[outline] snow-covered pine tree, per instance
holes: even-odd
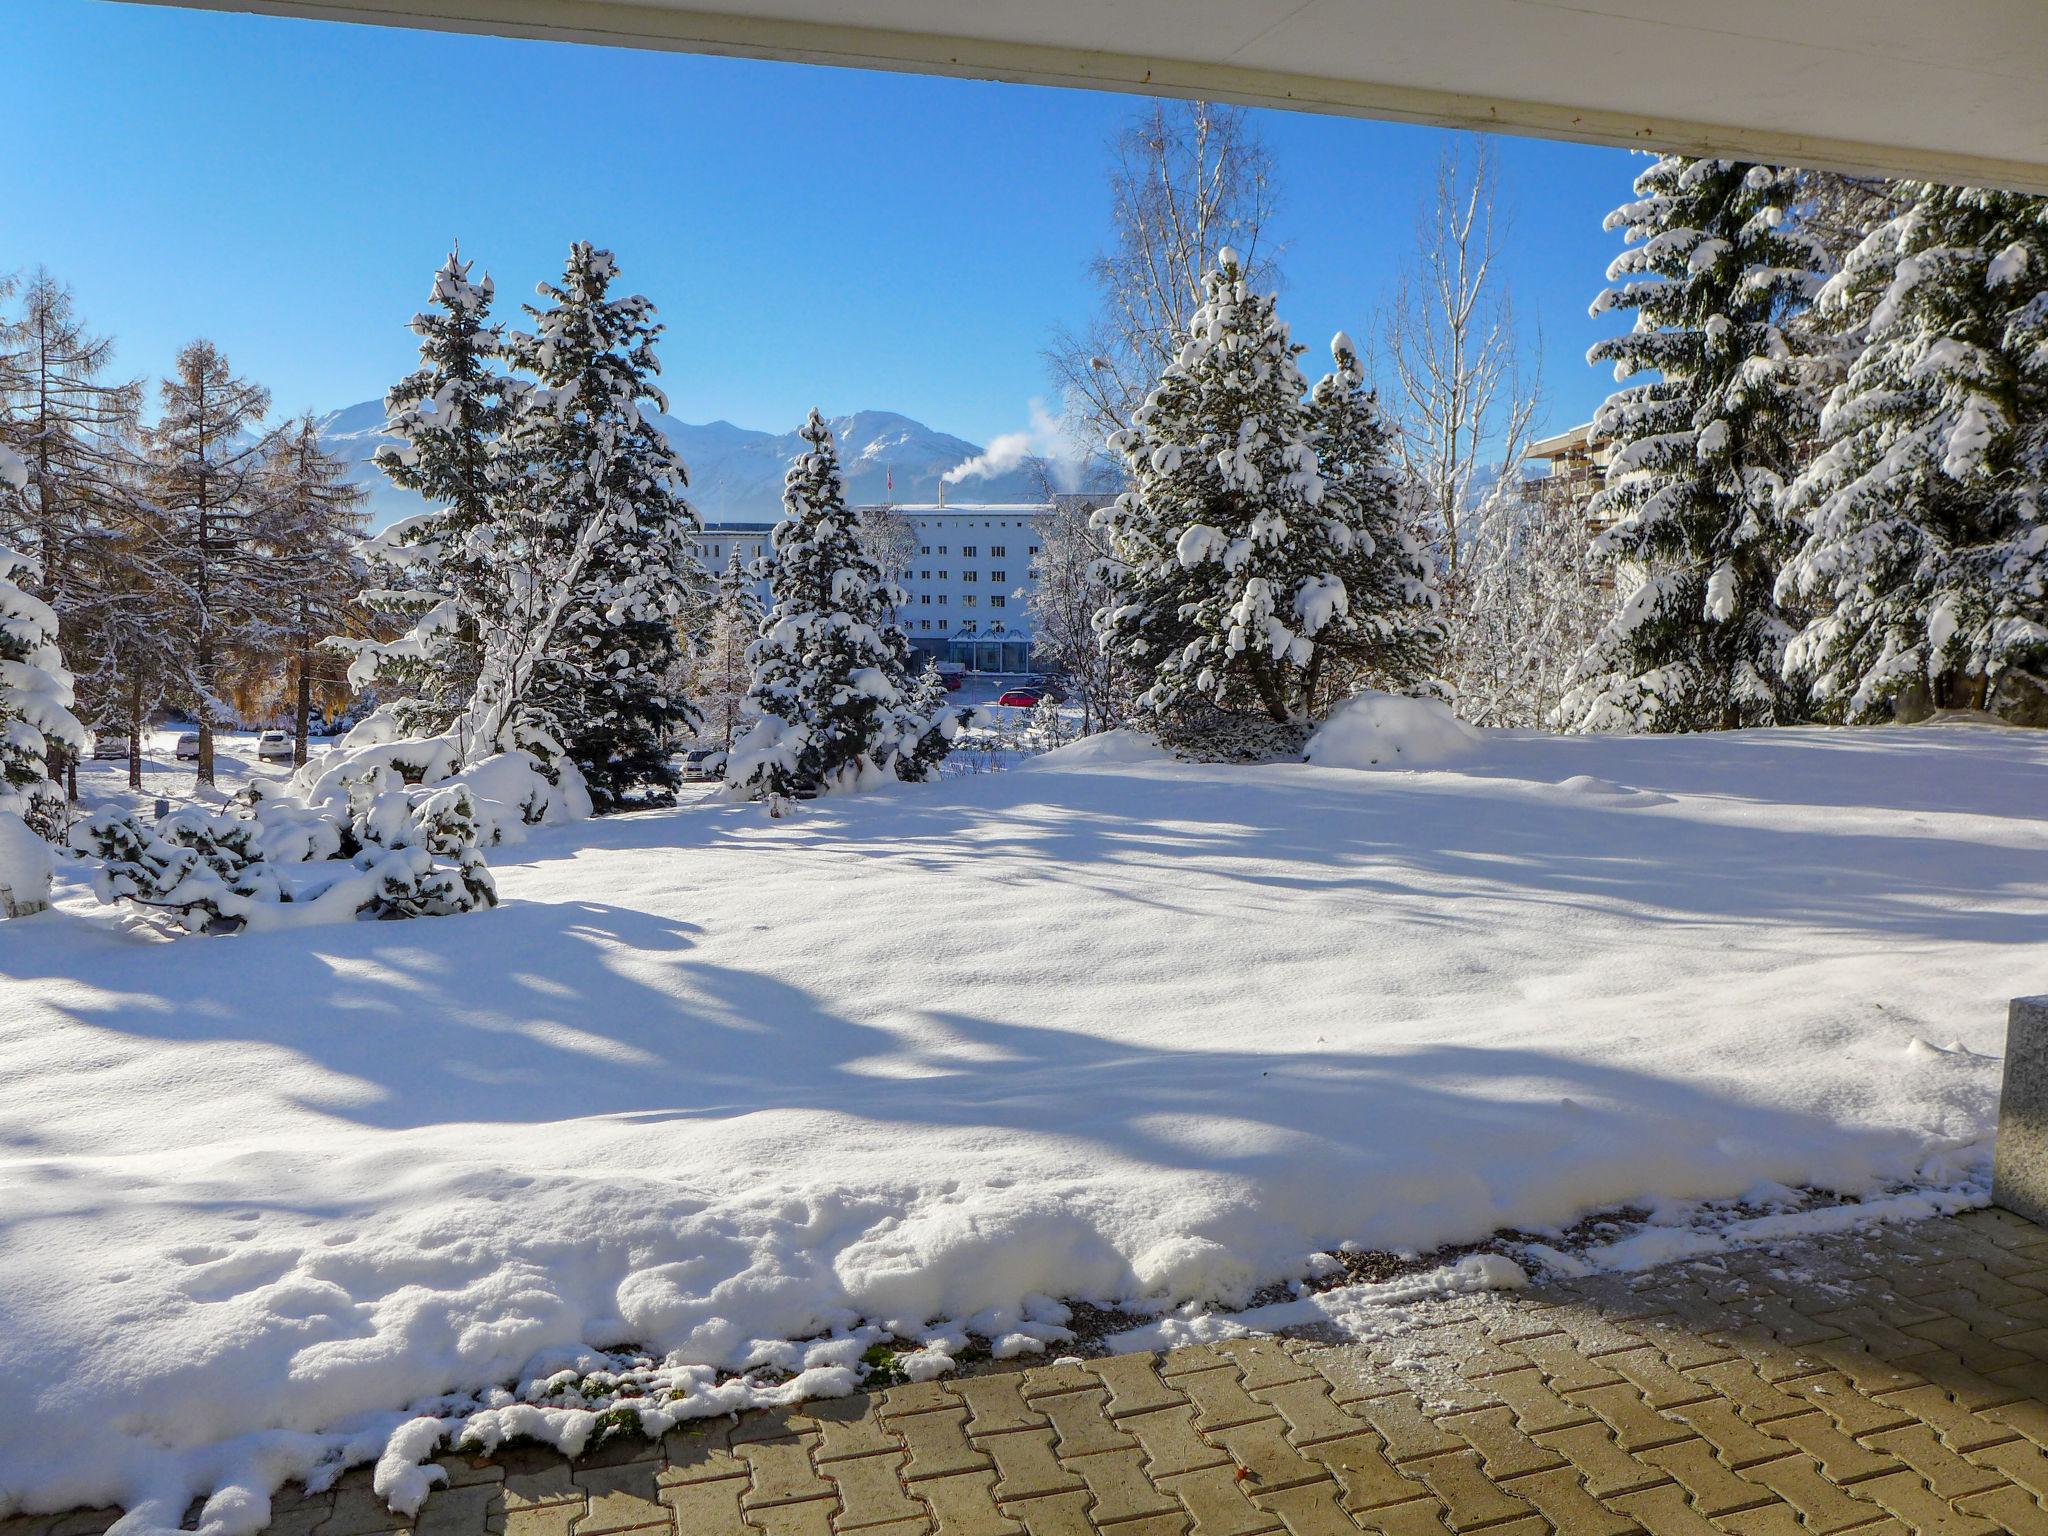
[[[753,678],[747,659],[749,649],[761,628],[762,613],[755,589],[756,577],[740,559],[737,544],[720,576],[689,668],[691,699],[702,715],[704,729],[728,755],[746,718],[746,699]]]
[[[1225,248],[1204,278],[1205,300],[1190,319],[1182,349],[1113,446],[1125,461],[1131,487],[1094,519],[1108,533],[1117,570],[1115,593],[1096,618],[1101,639],[1146,682],[1136,708],[1162,722],[1205,706],[1265,719],[1298,732],[1324,711],[1354,668],[1412,681],[1435,642],[1434,595],[1395,514],[1396,490],[1384,474],[1385,430],[1343,338],[1339,370],[1313,405],[1273,296],[1251,292],[1235,252]],[[1325,474],[1316,447],[1327,433],[1336,474]]]
[[[503,327],[489,318],[495,288],[488,274],[476,280],[458,253],[451,253],[434,277],[429,308],[412,318],[422,365],[387,393],[388,431],[402,441],[378,449],[377,464],[395,484],[419,494],[434,510],[394,527],[370,549],[383,583],[365,599],[407,627],[397,641],[384,645],[343,642],[359,656],[352,675],[358,686],[375,685],[405,734],[441,732],[470,704],[481,665],[481,638],[500,585],[487,570],[492,548],[489,533],[502,501],[500,441],[517,390],[498,365],[504,354]]]
[[[1941,707],[1991,707],[2015,718],[2048,723],[2048,198],[1920,184],[1906,210],[1869,235],[1822,294],[1821,308],[1862,347],[1821,414],[1826,447],[1785,498],[1808,534],[1779,587],[1823,609],[1793,643],[1787,660],[1828,718],[1865,721]]]
[[[1322,685],[1332,701],[1365,686],[1406,693],[1429,685],[1445,640],[1432,552],[1407,501],[1393,457],[1396,430],[1365,381],[1363,366],[1349,337],[1340,331],[1331,342],[1333,370],[1318,381],[1309,399],[1309,415],[1325,491],[1315,513],[1324,550],[1315,556],[1343,587],[1342,611],[1315,633],[1317,646],[1328,655]]]
[[[163,638],[175,665],[174,699],[193,711],[199,734],[198,783],[209,785],[214,781],[213,729],[233,716],[222,690],[222,670],[236,648],[261,633],[274,633],[290,603],[284,580],[261,559],[252,539],[252,520],[266,502],[266,468],[278,435],[261,427],[271,397],[263,387],[233,374],[227,360],[211,342],[199,339],[178,354],[176,375],[162,381],[160,416],[147,432],[146,498],[167,610],[162,614]]]
[[[1797,467],[1798,443],[1811,428],[1813,405],[1784,329],[1822,282],[1820,248],[1789,217],[1799,194],[1798,173],[1743,162],[1665,155],[1635,180],[1636,196],[1606,220],[1632,244],[1609,268],[1610,283],[1591,311],[1635,310],[1634,329],[1591,348],[1589,362],[1612,361],[1617,380],[1652,371],[1660,377],[1617,390],[1597,414],[1594,428],[1614,441],[1614,455],[1590,514],[1615,520],[1595,546],[1603,557],[1632,565],[1643,578],[1575,666],[1558,718],[1567,728],[1598,731],[1685,731],[1785,723],[1801,716],[1802,700],[1782,676],[1783,649],[1793,633],[1773,594],[1778,571],[1793,542],[1777,503]]]
[[[73,754],[85,751],[85,734],[70,709],[73,685],[58,650],[58,615],[28,589],[40,575],[29,557],[0,545],[0,817],[18,816],[35,834],[56,842],[65,832],[65,801],[60,787],[48,778],[47,767],[53,746]],[[0,445],[0,503],[19,502],[29,490],[31,478],[26,462],[10,450]],[[24,900],[37,900],[35,893],[21,893]]]
[[[939,722],[922,719],[907,694],[908,642],[894,618],[902,599],[862,542],[857,518],[848,509],[832,431],[815,408],[799,433],[806,445],[785,477],[783,518],[773,529],[769,566],[771,603],[749,657],[753,675],[748,708],[757,716],[733,748],[727,771],[728,793],[741,798],[779,798],[858,788],[899,773],[910,764],[898,762]]]
[[[681,779],[670,758],[671,738],[696,717],[672,688],[686,655],[677,624],[700,601],[704,575],[691,543],[700,523],[684,495],[688,471],[642,403],[666,410],[654,345],[662,330],[644,296],[612,297],[618,267],[611,253],[580,241],[571,248],[561,283],[538,286],[546,305],[527,305],[535,330],[507,337],[508,357],[534,378],[517,401],[508,430],[510,448],[520,467],[520,495],[544,542],[559,552],[574,548],[593,526],[596,530],[531,699],[582,773],[598,810],[667,801]]]

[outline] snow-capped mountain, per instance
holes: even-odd
[[[689,469],[689,497],[706,522],[770,522],[780,515],[782,478],[802,445],[795,429],[779,434],[740,427],[723,420],[693,425],[665,415],[656,417]],[[928,502],[936,500],[942,475],[982,453],[982,447],[894,412],[870,410],[835,418],[830,423],[839,445],[850,502]],[[418,498],[392,484],[371,461],[378,446],[393,441],[383,430],[386,417],[381,401],[367,401],[323,415],[317,422],[324,448],[352,465],[348,479],[366,487],[373,528],[380,528],[423,507]],[[959,501],[1037,500],[1043,492],[1035,475],[1025,468],[966,480],[947,488],[948,499]]]

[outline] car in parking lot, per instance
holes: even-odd
[[[291,761],[295,755],[292,738],[282,731],[266,730],[259,734],[257,742],[257,757],[263,761]]]
[[[1041,690],[1030,688],[1012,688],[1002,693],[996,701],[997,705],[1024,708],[1032,708],[1039,704],[1044,696]]]
[[[181,733],[176,740],[174,748],[174,755],[177,760],[189,760],[196,761],[200,755],[200,739],[197,733]]]
[[[104,761],[126,761],[129,755],[129,744],[126,735],[108,733],[96,735],[93,739],[90,755],[93,760]]]
[[[683,754],[681,762],[683,779],[687,782],[710,782],[722,779],[727,755],[719,749],[704,747],[690,749]]]

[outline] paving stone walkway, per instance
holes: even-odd
[[[1392,1309],[1384,1335],[1352,1343],[1262,1338],[975,1375],[708,1423],[662,1441],[616,1443],[577,1463],[528,1449],[485,1460],[445,1457],[451,1485],[430,1498],[415,1526],[384,1511],[360,1469],[323,1496],[281,1495],[274,1512],[276,1536],[603,1536],[628,1531],[691,1536],[1338,1536],[1365,1530],[1390,1535],[1773,1536],[1844,1532],[2048,1536],[2048,1231],[1996,1210],[1965,1217],[1725,1255],[1647,1272]],[[0,1521],[0,1536],[93,1536],[110,1512]]]

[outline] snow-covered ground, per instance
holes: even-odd
[[[512,1382],[548,1352],[630,1344],[723,1368],[769,1360],[844,1389],[848,1345],[781,1346],[868,1320],[913,1333],[950,1321],[993,1336],[1054,1314],[1046,1297],[1245,1300],[1337,1243],[1423,1248],[1623,1204],[1738,1196],[1770,1182],[1864,1192],[1980,1173],[1995,1109],[2005,999],[2048,982],[2048,733],[1950,726],[1629,740],[1489,735],[1447,771],[1188,766],[1103,738],[1000,772],[807,805],[782,820],[712,800],[540,834],[493,860],[506,905],[467,917],[168,942],[99,908],[72,876],[55,911],[0,928],[0,1488],[24,1509],[150,1499],[174,1521],[184,1497],[375,1455],[408,1405]],[[209,1511],[229,1528],[250,1523],[237,1495]]]

